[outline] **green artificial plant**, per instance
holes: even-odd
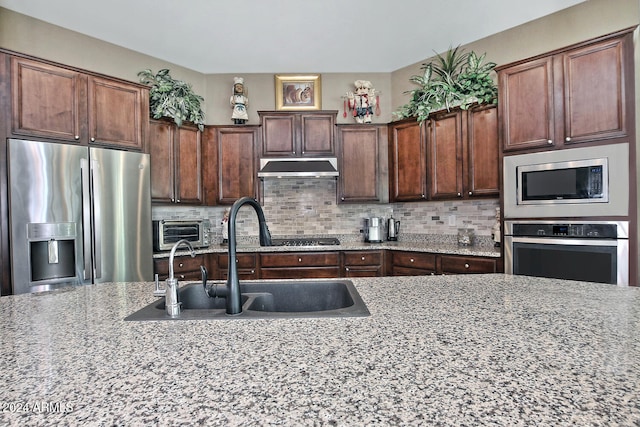
[[[169,73],[168,69],[159,70],[155,75],[151,70],[147,69],[139,72],[140,81],[144,84],[150,85],[150,111],[151,115],[155,120],[164,117],[172,118],[177,126],[181,126],[184,120],[196,124],[201,131],[204,130],[204,113],[201,108],[201,103],[204,102],[204,98],[194,93],[190,84],[180,80],[173,79]]]
[[[420,87],[407,92],[410,96],[409,102],[401,107],[394,114],[400,118],[416,117],[421,122],[427,119],[431,112],[458,106],[463,109],[468,109],[473,103],[497,103],[497,87],[491,75],[496,65],[493,61],[483,64],[486,54],[479,57],[475,52],[465,53],[458,47],[449,49],[444,55],[437,54],[431,62],[422,64],[423,75],[413,75],[409,80]]]

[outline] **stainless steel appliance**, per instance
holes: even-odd
[[[185,240],[189,242],[193,248],[201,248],[210,246],[211,242],[211,225],[210,221],[206,219],[200,220],[167,220],[153,221],[153,243],[154,251],[166,251],[171,250],[174,244],[181,240]]]
[[[15,294],[54,289],[58,286],[123,281],[151,281],[153,277],[149,161],[149,154],[70,145],[10,139],[8,145],[11,257],[13,290]]]
[[[625,221],[505,221],[505,273],[615,284],[625,286],[629,285],[629,223]]]
[[[602,146],[577,148],[524,154],[504,157],[503,171],[504,183],[504,218],[548,218],[606,216],[627,216],[629,212],[629,179],[630,164],[628,144],[612,144]]]
[[[384,219],[377,217],[373,217],[365,219],[365,242],[378,243],[383,241],[383,229]]]
[[[301,238],[279,239],[271,239],[272,246],[293,246],[297,247],[310,246],[327,246],[340,245],[339,239],[335,238],[320,238],[310,237],[308,238]]]
[[[395,220],[392,216],[388,219],[387,224],[387,240],[390,241],[397,241],[400,227],[400,220]]]

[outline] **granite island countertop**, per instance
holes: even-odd
[[[127,322],[123,318],[153,301],[153,283],[117,283],[86,286],[48,293],[0,297],[1,425],[16,425],[318,425],[510,425],[639,425],[640,415],[640,289],[589,283],[493,274],[479,275],[368,278],[352,279],[371,312],[370,317],[309,319],[251,319]]]

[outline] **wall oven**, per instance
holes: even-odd
[[[629,221],[505,221],[504,241],[505,273],[605,283],[629,286]]]
[[[504,183],[504,218],[546,218],[627,216],[629,212],[629,151],[628,144],[611,144],[601,146],[576,148],[524,154],[504,157],[503,171]]]

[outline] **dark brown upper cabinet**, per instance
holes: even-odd
[[[388,153],[389,169],[389,196],[390,202],[411,201],[422,201],[427,199],[426,158],[426,148],[425,125],[420,123],[414,118],[389,123],[388,130],[389,149]]]
[[[335,123],[337,110],[321,111],[294,112],[274,111],[259,111],[262,129],[262,139],[261,156],[266,157],[318,157],[335,156]]]
[[[238,199],[245,196],[256,198],[257,192],[256,166],[257,160],[256,150],[258,146],[259,126],[209,126],[205,129],[203,142],[207,156],[205,162],[205,197],[207,205],[231,205]]]
[[[32,137],[58,141],[107,146],[144,152],[149,110],[148,103],[148,90],[143,86],[118,80],[86,73],[77,70],[14,55],[11,60],[11,134],[17,137]]]
[[[346,124],[337,126],[337,131],[339,174],[337,181],[338,203],[385,202],[386,187],[384,171],[386,167],[387,125]]]
[[[633,28],[611,34],[529,59],[498,67],[500,132],[504,152],[566,148],[574,144],[597,142],[624,142],[632,132],[634,94],[633,89]]]
[[[202,174],[203,169],[202,154],[202,140],[201,133],[196,126],[184,125],[178,128],[174,123],[167,120],[151,120],[149,127],[150,131],[149,141],[151,158],[151,195],[153,203],[169,203],[189,205],[203,205],[203,198]]]

